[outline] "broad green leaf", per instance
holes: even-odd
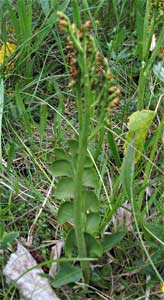
[[[66,176],[71,177],[73,173],[70,162],[65,160],[56,160],[58,161],[54,161],[51,166],[50,170],[53,176],[57,177],[62,176]]]
[[[73,203],[69,201],[67,201],[63,203],[60,207],[57,214],[57,218],[60,224],[64,224],[66,222],[73,222]]]
[[[69,262],[63,262],[59,264],[59,270],[55,277],[53,284],[54,287],[57,288],[61,287],[62,286],[70,283],[73,282],[79,281],[82,277],[82,272],[80,268],[76,266],[71,265],[71,263]]]
[[[85,210],[87,211],[98,212],[100,204],[99,200],[94,192],[90,190],[86,190],[82,191],[83,202],[84,201],[85,203]]]
[[[120,179],[124,189],[127,194],[130,200],[132,196],[132,186],[134,173],[134,169],[135,153],[134,144],[134,140],[132,140],[128,147],[125,155],[123,161],[121,168],[121,170]]]
[[[78,141],[73,139],[71,139],[67,141],[69,147],[71,152],[71,154],[73,157],[76,156],[77,152],[78,154],[78,149],[79,145]]]
[[[17,232],[10,232],[8,233],[4,233],[2,241],[0,244],[0,249],[4,249],[6,248],[14,242],[19,235],[19,233]]]
[[[66,256],[68,257],[72,257],[73,255],[77,255],[77,246],[75,234],[74,228],[71,228],[71,229],[68,233],[65,241],[64,250]]]
[[[85,159],[85,161],[84,166],[87,167],[92,167],[93,165],[93,163],[90,157],[90,156],[87,155]]]
[[[128,144],[133,140],[131,139],[135,139],[135,142],[134,147],[136,148],[136,152],[135,161],[136,163],[140,158],[142,154],[144,143],[149,129],[152,123],[153,119],[155,115],[155,112],[150,110],[144,110],[140,111],[137,111],[130,116],[129,119],[128,126],[128,130],[129,130],[126,136],[125,151],[125,155],[128,147]]]
[[[94,258],[97,257],[101,257],[103,253],[103,248],[100,242],[94,237],[88,233],[85,233],[85,237],[87,252],[88,257]]]
[[[85,241],[86,242],[87,256],[88,257],[94,258],[95,257],[101,257],[103,253],[103,248],[100,242],[94,237],[90,234],[88,233],[84,233]],[[77,256],[78,253],[77,246],[76,238],[74,229],[72,228],[69,232],[66,238],[64,249],[65,253],[65,255],[69,257],[76,256]]]
[[[58,199],[66,199],[73,198],[74,196],[74,183],[72,179],[70,178],[63,178],[61,179],[60,179],[58,183],[56,185],[56,192],[55,194]]]
[[[104,235],[104,237],[103,237],[101,242],[104,250],[105,251],[112,249],[114,247],[123,239],[127,232],[127,231],[122,229],[117,232],[109,235]]]
[[[83,177],[83,186],[93,187],[94,188],[98,188],[99,184],[98,177],[94,169],[92,168],[84,168]]]
[[[86,156],[84,164],[84,168],[89,168],[93,167],[93,163],[90,157],[88,156]],[[78,153],[75,153],[72,158],[72,160],[75,166],[76,166],[76,165],[78,158]]]
[[[92,234],[96,233],[98,230],[101,218],[99,213],[89,213],[87,216],[86,232]]]
[[[64,150],[61,148],[56,148],[54,149],[55,159],[58,160],[68,160],[68,157]]]

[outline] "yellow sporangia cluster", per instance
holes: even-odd
[[[71,24],[67,16],[61,12],[57,13],[59,20],[59,29],[67,35],[66,40],[67,41],[65,49],[66,53],[66,59],[70,72],[71,81],[69,83],[69,87],[77,87],[81,90],[81,94],[84,89],[85,80],[84,80],[82,72],[82,64],[80,60],[81,54],[83,51],[85,56],[88,72],[89,80],[91,84],[90,89],[92,94],[92,98],[93,104],[100,108],[103,112],[103,109],[111,115],[113,109],[114,109],[119,105],[120,97],[120,89],[114,80],[113,75],[109,67],[107,58],[104,57],[97,47],[94,37],[91,33],[92,25],[90,20],[87,21],[78,28],[75,23]]]
[[[16,49],[16,45],[13,43],[12,43],[7,42],[3,44],[0,49],[0,65],[4,64],[5,60],[5,58],[9,58]]]

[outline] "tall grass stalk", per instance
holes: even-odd
[[[27,2],[24,0],[17,0],[16,5],[17,11],[17,15],[14,8],[12,4],[7,0],[5,4],[8,10],[14,29],[16,37],[18,47],[21,46],[20,48],[19,59],[18,67],[20,74],[22,70],[23,67],[24,69],[24,74],[27,78],[32,76],[32,74],[31,51],[32,51],[31,43],[32,31],[33,30],[32,23],[32,4],[33,6],[32,0],[30,0]]]
[[[126,193],[130,200],[131,201],[133,214],[134,220],[136,227],[138,236],[141,243],[141,245],[153,269],[157,276],[157,277],[163,285],[164,281],[162,277],[158,271],[146,247],[141,234],[139,226],[143,227],[143,222],[140,216],[140,211],[137,206],[134,200],[133,189],[133,185],[135,170],[135,153],[136,151],[134,147],[134,140],[132,140],[128,147],[127,151],[124,158],[121,171],[121,181]]]
[[[141,192],[139,193],[138,202],[138,208],[141,209],[145,192],[145,187],[147,186],[151,170],[152,170],[152,162],[154,158],[157,151],[159,140],[162,134],[164,121],[164,116],[163,116],[159,125],[155,132],[151,142],[152,146],[152,147],[149,160],[148,159],[145,165],[145,168],[144,177],[141,188]],[[162,100],[162,97],[161,98]]]
[[[142,50],[141,57],[142,61],[141,62],[141,66],[139,80],[137,92],[137,110],[141,110],[145,108],[147,104],[147,101],[145,101],[145,93],[148,81],[147,81],[149,73],[156,58],[157,58],[160,48],[162,45],[164,41],[164,26],[162,26],[161,30],[160,30],[156,45],[149,58],[150,48],[150,46],[152,41],[153,33],[154,35],[158,24],[156,24],[155,15],[153,14],[151,19],[151,23],[149,23],[150,9],[151,5],[151,1],[149,0],[146,3],[146,9],[143,26],[143,32],[139,33],[142,37],[142,41],[139,41],[142,43],[141,52]]]

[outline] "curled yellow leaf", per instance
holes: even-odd
[[[136,148],[135,162],[137,162],[141,157],[145,140],[148,133],[148,131],[152,123],[153,119],[155,116],[155,112],[150,110],[144,110],[140,111],[137,111],[132,114],[129,118],[128,127],[128,132],[126,136],[126,141],[124,146],[125,152],[126,153],[129,144],[134,138],[135,143],[134,144],[135,150]]]
[[[7,43],[4,43],[0,49],[0,64],[3,64],[5,60],[5,57],[7,57],[7,58],[11,56],[12,54],[16,49],[16,45],[13,43],[5,42]]]

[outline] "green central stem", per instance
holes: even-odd
[[[84,113],[82,122],[82,126],[79,137],[79,146],[78,157],[77,161],[75,178],[74,193],[74,217],[75,231],[78,249],[79,257],[82,258],[87,258],[87,253],[86,246],[84,234],[84,226],[83,222],[84,214],[84,205],[83,200],[81,195],[83,182],[83,174],[85,161],[87,152],[88,140],[89,131],[90,117],[90,87],[87,66],[84,62],[84,70],[83,69],[85,82],[84,91]],[[89,263],[88,261],[81,261],[81,266],[85,283],[89,283],[90,274]],[[85,61],[85,55],[82,59]]]

